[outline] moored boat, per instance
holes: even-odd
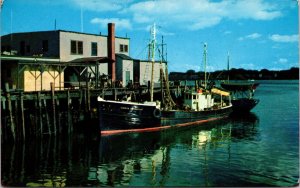
[[[200,91],[194,92],[196,91],[191,91],[185,92],[184,97],[184,103],[182,109],[168,110],[162,110],[161,114],[161,124],[163,125],[184,126],[206,122],[221,119],[227,117],[232,111],[232,106],[230,97],[229,93],[216,88],[212,88],[211,90]]]
[[[253,98],[255,90],[259,85],[260,84],[254,81],[255,80],[247,81],[238,81],[232,82],[234,81],[229,81],[229,74],[228,76],[228,80],[224,82],[220,83],[221,87],[230,92],[232,96],[232,100],[231,100],[233,107],[233,112],[236,113],[248,113],[259,103],[259,99],[255,99]],[[228,52],[227,66],[227,70],[229,73],[229,54]]]
[[[257,99],[253,98],[254,94],[255,91],[259,84],[251,81],[248,81],[244,82],[227,82],[221,83],[221,87],[231,92],[232,98],[231,103],[232,101],[233,109],[234,113],[247,113],[251,111],[259,102],[259,99]]]
[[[98,109],[99,121],[101,130],[126,130],[131,129],[151,127],[160,126],[160,120],[161,114],[160,109],[160,105],[155,102],[146,102],[142,103],[126,101],[119,101],[105,100],[98,96]]]
[[[195,125],[217,120],[228,117],[232,110],[231,97],[229,92],[216,88],[206,88],[206,78],[205,81],[205,87],[194,90],[186,90],[183,94],[183,104],[175,105],[174,101],[173,101],[168,88],[168,83],[164,82],[165,78],[162,69],[161,71],[161,81],[165,83],[166,88],[162,88],[163,96],[162,101],[163,105],[161,107],[160,102],[147,102],[141,103],[125,101],[111,101],[105,100],[99,97],[98,100],[99,121],[102,135],[107,135],[131,132],[136,132],[157,131],[165,129]],[[205,43],[204,48],[205,48],[204,52],[205,54],[207,45]]]
[[[230,102],[230,93],[214,88],[213,89],[204,91],[198,90],[197,92],[193,91],[186,91],[184,95],[184,103],[179,108],[178,106],[173,109],[169,109],[159,108],[160,104],[151,102],[141,103],[122,101],[109,101],[98,98],[98,103],[99,120],[101,132],[102,135],[107,135],[134,132],[142,132],[157,131],[170,128],[183,127],[219,120],[228,117],[232,110],[232,105]]]

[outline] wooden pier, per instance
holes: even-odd
[[[116,100],[121,100],[129,96],[133,97],[138,101],[143,101],[149,99],[149,88],[145,87],[133,88],[99,88],[95,89],[90,87],[89,84],[83,87],[76,89],[71,89],[57,90],[52,82],[50,91],[39,91],[25,92],[21,90],[13,90],[8,87],[8,84],[5,85],[5,90],[1,92],[1,125],[1,133],[3,139],[24,140],[34,137],[53,136],[60,135],[63,133],[70,134],[73,130],[73,125],[82,120],[87,119],[97,119],[97,97],[99,96],[105,99]],[[157,99],[161,96],[161,89],[157,87],[154,91]]]

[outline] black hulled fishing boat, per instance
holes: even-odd
[[[233,107],[233,111],[236,113],[247,113],[251,111],[259,102],[259,99],[257,99],[253,98],[254,94],[255,91],[259,84],[252,81],[245,81],[243,82],[227,82],[221,83],[221,87],[231,92],[232,98],[231,102],[232,102]]]
[[[231,102],[233,106],[233,112],[236,113],[248,113],[259,103],[259,99],[252,98],[254,97],[254,93],[256,89],[259,85],[260,84],[254,81],[229,81],[229,74],[228,75],[228,79],[220,84],[222,88],[230,92],[232,98]],[[229,72],[229,54],[228,52],[227,64],[227,68],[228,74]]]

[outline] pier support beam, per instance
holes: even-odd
[[[53,128],[54,134],[55,136],[57,131],[56,124],[56,116],[55,101],[55,83],[52,82],[50,83],[51,91],[52,107],[53,119]]]

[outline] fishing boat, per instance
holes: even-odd
[[[259,85],[260,84],[252,80],[246,81],[229,81],[229,77],[228,75],[228,80],[220,84],[222,88],[231,92],[232,98],[231,102],[233,106],[233,112],[236,113],[248,113],[259,103],[259,99],[255,99],[254,97],[254,93],[256,89]],[[228,53],[227,69],[229,72],[229,55]]]
[[[169,110],[162,110],[161,114],[161,125],[167,125],[184,126],[221,119],[228,116],[232,110],[231,97],[229,92],[225,91],[220,88],[212,87],[208,87],[207,80],[206,67],[207,45],[208,44],[204,43],[204,50],[203,54],[204,66],[204,85],[197,88],[193,88],[189,90],[184,91],[183,98],[183,103],[179,105],[179,109],[177,108]]]
[[[183,103],[179,105],[175,104],[170,94],[167,77],[168,75],[166,67],[165,74],[161,67],[161,89],[163,97],[160,102],[153,102],[153,81],[151,81],[150,94],[150,102],[145,102],[141,103],[126,101],[113,101],[105,100],[99,97],[98,102],[99,122],[102,135],[107,135],[134,132],[159,131],[160,130],[178,127],[183,127],[193,125],[197,125],[203,123],[222,119],[229,116],[232,111],[232,106],[230,97],[230,93],[216,88],[207,88],[206,75],[206,70],[205,73],[205,86],[196,90],[185,90],[183,93]],[[154,29],[151,33],[154,37],[152,37],[152,53],[155,49],[155,26]],[[204,44],[204,52],[205,66],[206,64],[206,58],[207,44]],[[154,62],[153,55],[152,56],[152,66]]]
[[[259,99],[255,99],[253,96],[255,91],[259,84],[255,82],[251,81],[246,81],[242,82],[227,82],[221,83],[221,87],[231,92],[232,98],[231,102],[233,106],[233,109],[234,113],[247,113],[251,111],[259,102]]]
[[[100,129],[103,134],[109,130],[119,130],[123,131],[130,130],[140,129],[160,126],[160,120],[161,114],[159,101],[153,101],[153,89],[154,85],[153,81],[154,71],[153,73],[155,58],[155,40],[156,30],[155,25],[151,29],[151,33],[152,37],[149,45],[151,52],[152,68],[150,94],[150,101],[138,102],[134,102],[129,100],[129,99],[122,101],[105,100],[99,96],[97,100],[98,102],[98,113],[99,117]]]

